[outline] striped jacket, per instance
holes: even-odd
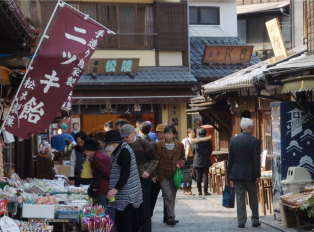
[[[119,156],[122,149],[127,148],[131,156],[131,163],[130,174],[126,184],[123,187],[115,196],[115,202],[109,202],[109,206],[121,211],[125,209],[127,205],[132,204],[134,208],[138,208],[143,201],[142,190],[139,176],[137,168],[136,159],[133,151],[131,147],[125,142],[123,142],[120,148],[112,157],[112,165],[111,169],[109,185],[109,189],[113,189],[116,185],[120,178],[121,168],[117,161]]]

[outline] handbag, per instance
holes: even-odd
[[[184,183],[188,182],[192,182],[191,170],[188,168],[186,169],[182,169],[182,174],[184,177],[182,182]]]
[[[230,185],[226,185],[223,194],[223,199],[222,206],[228,208],[234,208],[235,200],[235,188]]]
[[[97,192],[99,183],[102,177],[100,177],[97,182],[93,182],[95,181],[93,180],[89,187],[87,192],[89,197],[92,198],[96,198],[97,196]]]

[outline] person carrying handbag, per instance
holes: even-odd
[[[182,171],[182,173],[184,176],[183,183],[182,181],[183,194],[186,195],[193,195],[192,191],[191,190],[192,179],[191,170],[191,166],[193,163],[194,156],[192,151],[193,145],[192,140],[190,139],[194,139],[196,136],[196,130],[193,128],[188,128],[187,132],[188,138],[183,139],[182,142],[184,146],[185,152],[185,156],[186,160],[185,165]]]
[[[152,174],[152,179],[154,183],[158,181],[161,187],[165,204],[166,214],[166,223],[169,225],[175,225],[179,222],[175,218],[175,203],[177,188],[174,183],[174,177],[176,173],[177,168],[183,168],[185,161],[184,147],[182,143],[174,140],[177,132],[174,126],[167,126],[164,131],[165,133],[165,140],[160,141],[154,144],[154,148],[157,153],[159,157],[159,162],[156,169]]]
[[[93,180],[88,191],[90,197],[97,197],[97,204],[99,204],[106,208],[106,213],[110,215],[111,219],[114,220],[114,214],[115,210],[107,208],[107,194],[109,190],[110,171],[111,165],[111,159],[105,154],[101,151],[99,143],[96,139],[92,138],[86,138],[84,144],[82,148],[87,157],[92,158],[91,167],[92,168]]]

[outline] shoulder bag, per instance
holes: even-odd
[[[96,183],[94,180],[93,180],[89,187],[87,191],[88,196],[91,198],[96,198],[97,196],[97,192],[100,181],[102,178],[101,176],[97,181]],[[108,159],[107,155],[105,155],[107,162],[106,168],[108,169]]]

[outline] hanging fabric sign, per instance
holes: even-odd
[[[67,99],[73,88],[84,71],[88,61],[103,38],[107,33],[106,29],[86,16],[63,5],[61,8],[59,15],[49,34],[44,36],[44,42],[37,57],[34,61],[24,81],[21,85],[23,85],[18,94],[14,104],[5,121],[5,129],[16,136],[27,140],[34,132],[41,132],[45,130],[53,120],[59,110],[66,100],[67,107],[71,105],[71,100]]]

